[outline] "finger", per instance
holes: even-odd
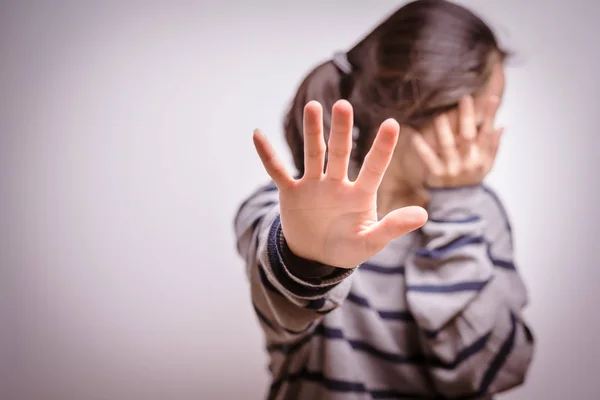
[[[481,153],[480,148],[478,144],[474,142],[470,142],[467,147],[467,151],[464,160],[464,166],[467,170],[476,166],[480,164]]]
[[[499,97],[495,96],[490,96],[487,101],[485,107],[483,122],[481,129],[484,132],[489,132],[494,130],[494,123],[497,112],[499,108],[500,102]]]
[[[443,174],[444,170],[444,166],[442,162],[436,153],[420,134],[414,134],[412,138],[413,145],[416,151],[420,158],[427,168],[431,174],[439,176]]]
[[[335,103],[332,110],[332,118],[331,127],[328,150],[328,158],[326,172],[327,179],[342,180],[347,177],[347,173],[352,144],[353,110],[349,102],[345,100],[341,100]]]
[[[493,133],[493,137],[490,141],[489,147],[486,152],[485,157],[484,163],[491,169],[495,162],[499,147],[501,137],[504,131],[504,128],[498,128]]]
[[[371,228],[370,228],[365,237],[367,250],[370,254],[375,254],[382,250],[391,241],[410,232],[423,226],[427,220],[428,216],[426,211],[422,207],[410,206],[394,210],[388,214],[380,221]]]
[[[477,134],[477,130],[475,120],[474,102],[472,96],[465,96],[460,100],[458,109],[459,113],[459,129],[461,136],[465,139],[469,141],[474,139]]]
[[[284,165],[277,155],[273,147],[264,134],[260,130],[256,129],[253,135],[253,141],[257,152],[266,171],[280,190],[282,190],[288,187],[293,183],[293,179],[287,171]]]
[[[323,123],[322,106],[317,101],[311,101],[305,106],[303,123],[304,131],[304,159],[305,169],[304,176],[310,178],[319,178],[323,174],[323,170],[326,147],[323,135]]]
[[[485,122],[482,126],[478,135],[477,141],[481,149],[488,154],[494,154],[500,137],[503,131],[503,128],[493,128],[494,121],[492,120],[490,126],[490,122]]]
[[[445,163],[448,170],[454,170],[459,166],[460,158],[448,116],[443,113],[434,119],[434,125],[442,159]]]
[[[504,132],[504,127],[495,130],[491,141],[490,148],[490,152],[491,156],[495,158],[496,155],[499,148],[500,141]]]
[[[388,119],[382,123],[371,148],[366,156],[356,181],[355,185],[362,190],[369,193],[376,193],[392,158],[398,139],[399,129],[399,125],[394,119]]]

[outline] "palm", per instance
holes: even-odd
[[[282,225],[286,239],[291,247],[295,243],[301,243],[302,247],[312,246],[315,254],[307,254],[306,258],[319,259],[322,263],[344,266],[352,266],[369,258],[370,253],[366,239],[368,228],[377,222],[377,215],[374,205],[376,197],[367,193],[360,193],[350,184],[343,182],[335,184],[325,181],[306,181],[298,184],[296,188],[281,194],[281,213]]]
[[[356,181],[348,181],[347,172],[352,144],[351,133],[353,125],[352,109],[348,102],[340,101],[333,107],[332,126],[329,140],[327,170],[323,172],[326,147],[323,134],[321,106],[313,101],[306,106],[304,120],[305,152],[305,174],[300,180],[294,180],[287,172],[264,136],[255,133],[255,144],[264,166],[280,190],[280,210],[283,233],[290,249],[298,256],[333,266],[349,268],[364,262],[384,247],[392,240],[422,226],[426,219],[426,212],[421,207],[407,207],[393,211],[380,221],[377,221],[376,194],[384,173],[388,166],[398,137],[398,124],[390,119],[383,123]]]

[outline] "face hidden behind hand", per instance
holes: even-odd
[[[389,188],[395,187],[394,191],[399,193],[422,190],[427,174],[427,170],[417,154],[410,138],[416,134],[421,135],[437,154],[441,154],[441,149],[436,136],[433,119],[419,128],[412,127],[408,125],[402,125],[399,140],[392,164],[389,169],[384,187]],[[504,64],[497,56],[487,82],[478,93],[473,93],[474,125],[478,133],[481,129],[491,100],[496,97],[500,103],[503,97],[505,82]],[[457,106],[446,112],[455,138],[457,147],[461,147],[466,143],[460,132],[459,123],[459,110]]]

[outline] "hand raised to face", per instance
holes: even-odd
[[[503,128],[495,129],[494,124],[495,118],[499,105],[499,99],[493,96],[488,98],[485,107],[485,113],[482,125],[478,128],[476,124],[473,100],[472,96],[467,96],[460,100],[458,111],[458,131],[456,135],[453,131],[447,114],[441,114],[434,119],[435,136],[438,152],[426,142],[422,135],[414,134],[412,139],[414,147],[427,170],[426,185],[434,188],[464,186],[479,184],[491,170],[496,156]],[[458,137],[462,145],[456,142]]]

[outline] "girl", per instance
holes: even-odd
[[[285,133],[299,176],[292,178],[263,134],[255,130],[253,143],[272,182],[251,195],[239,209],[235,222],[238,250],[246,263],[253,305],[266,337],[272,376],[269,398],[285,399],[458,398],[486,399],[524,382],[533,354],[533,337],[521,314],[527,300],[526,289],[514,264],[511,230],[507,216],[497,196],[481,183],[492,167],[502,131],[493,124],[503,94],[505,53],[489,27],[469,10],[445,0],[420,0],[404,5],[347,53],[341,53],[314,69],[301,84],[286,118]]]

